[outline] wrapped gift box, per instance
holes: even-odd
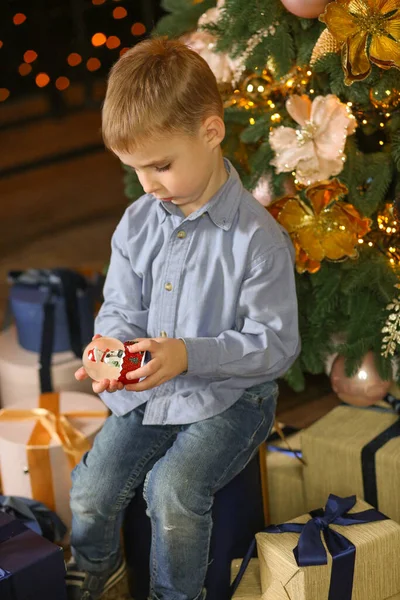
[[[11,411],[22,415],[28,412],[27,418],[22,420],[7,417],[11,409],[0,411],[0,471],[4,495],[20,496],[39,500],[57,513],[68,527],[71,522],[71,514],[69,506],[69,492],[71,484],[71,460],[58,439],[50,439],[47,431],[39,425],[37,430],[38,420],[33,414],[29,417],[29,411],[24,411],[26,405],[14,405]],[[71,413],[72,417],[68,417],[68,423],[76,429],[78,438],[75,442],[81,448],[83,443],[90,446],[95,436],[102,426],[108,414],[107,410],[99,399],[92,395],[74,392],[62,392],[58,394],[50,394],[49,397],[59,397],[59,407],[61,415]]]
[[[380,448],[375,455],[376,475],[370,474],[367,481],[376,480],[377,503],[368,491],[369,487],[364,487],[363,469],[373,466],[374,460],[362,458],[362,449],[380,434],[392,426],[397,427],[398,416],[392,412],[375,409],[366,409],[344,406],[339,406],[301,433],[302,450],[305,461],[304,477],[307,506],[321,506],[330,492],[344,497],[352,493],[372,504],[389,517],[400,522],[400,471],[398,467],[400,459],[400,437],[393,438]]]
[[[267,453],[267,463],[268,485],[270,520],[273,523],[282,523],[307,511],[305,497],[303,474],[303,463],[295,456],[278,450],[287,450],[288,446],[281,439],[267,444],[267,448],[276,447],[278,451],[269,450]],[[292,450],[301,450],[301,442],[300,433],[296,433],[287,437],[287,441]]]
[[[335,595],[329,595],[332,575],[332,557],[327,551],[327,565],[298,567],[293,551],[299,541],[299,533],[258,533],[256,536],[261,578],[262,600],[329,600],[347,600],[340,591]],[[381,521],[345,526],[330,524],[330,529],[341,534],[356,547],[352,592],[350,588],[351,600],[383,600],[391,597],[400,591],[400,568],[398,557],[400,546],[400,525],[389,519]],[[359,499],[349,513],[365,511],[372,507]],[[292,521],[292,523],[307,523],[312,518],[307,514]],[[337,574],[341,581],[344,577],[344,565],[340,562]],[[322,536],[322,530],[317,533]]]
[[[259,565],[259,560],[255,558],[251,560],[237,589],[232,597],[232,600],[261,600],[261,587]],[[242,560],[243,559],[237,559],[231,562],[231,579],[233,581],[238,573]]]
[[[0,600],[66,600],[65,577],[65,566],[62,549],[27,528],[18,520],[6,514],[0,513]]]
[[[39,354],[25,350],[18,343],[15,327],[11,327],[0,333],[0,392],[1,406],[5,408],[22,401],[32,409],[36,405],[36,399],[39,394]],[[68,352],[53,353],[52,360],[52,383],[55,391],[76,391],[93,394],[90,379],[78,383],[74,376],[75,371],[82,365],[81,361],[69,350]]]

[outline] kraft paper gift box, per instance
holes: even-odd
[[[389,438],[393,436],[400,436],[400,428],[399,417],[393,412],[372,407],[368,409],[364,409],[340,405],[301,433],[302,452],[305,460],[304,477],[307,506],[321,506],[329,493],[345,496],[351,494],[356,494],[394,520],[400,523],[400,437]]]
[[[283,440],[267,442],[267,467],[270,523],[281,523],[306,512],[306,506],[303,476],[303,463],[289,449]],[[301,450],[301,442],[300,433],[296,433],[287,437],[287,442],[293,451]]]
[[[36,401],[40,392],[39,371],[39,354],[24,349],[18,343],[16,330],[13,326],[0,333],[0,403],[3,408],[7,408],[16,403],[23,401],[27,407],[32,408],[36,407]],[[51,370],[53,387],[55,391],[72,391],[89,393],[93,394],[90,379],[80,382],[75,379],[74,373],[82,364],[80,359],[75,356],[72,351],[53,353]]]
[[[238,587],[232,597],[232,600],[261,600],[261,587],[259,565],[259,560],[256,558],[252,558]],[[243,559],[235,559],[231,565],[232,582],[234,580],[239,571]]]
[[[307,539],[299,537],[305,535],[305,527],[301,534],[292,532],[278,533],[258,533],[256,537],[261,579],[262,600],[385,600],[400,592],[400,567],[398,559],[400,548],[400,525],[389,519],[344,526],[335,524],[348,514],[369,511],[361,518],[368,520],[384,516],[373,509],[365,502],[352,497],[342,499],[332,495],[328,499],[328,511],[311,511],[315,518],[307,514],[281,526],[294,528],[308,523]],[[301,564],[310,564],[314,566],[299,566],[296,560],[294,549],[298,546],[298,558]],[[335,553],[335,547],[344,554],[333,559],[330,552]],[[334,509],[344,503],[348,505],[345,511]],[[318,556],[319,564],[315,567],[315,557]],[[337,519],[331,517],[336,514],[343,515]],[[321,551],[325,556],[325,565],[321,557]],[[337,540],[337,533],[341,534],[342,538]]]
[[[58,394],[44,394],[40,396],[36,409],[26,409],[25,404],[20,404],[0,411],[0,472],[2,483],[3,494],[36,499],[58,514],[68,528],[71,522],[71,514],[69,506],[69,494],[71,483],[71,470],[79,461],[84,452],[90,448],[95,436],[101,428],[108,414],[107,410],[101,401],[93,395],[73,392],[62,392]]]
[[[0,513],[0,600],[66,600],[65,577],[65,566],[62,549],[26,527],[18,520],[9,515]]]

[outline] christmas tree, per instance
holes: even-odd
[[[396,213],[400,199],[400,10],[398,0],[283,0],[164,0],[163,7],[168,14],[158,23],[155,34],[181,38],[205,58],[215,73],[224,99],[227,133],[223,151],[239,172],[244,184],[289,232],[296,250],[296,272],[302,343],[302,354],[285,378],[296,391],[304,387],[304,373],[323,373],[333,352],[344,357],[348,376],[356,371],[369,351],[374,353],[376,367],[382,379],[399,378],[400,306],[396,288],[400,271],[400,214]],[[136,182],[131,174],[127,174],[126,192],[133,201],[139,195]]]

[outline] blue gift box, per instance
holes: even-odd
[[[0,600],[67,600],[65,582],[65,566],[62,548],[55,545],[28,528],[19,520],[14,518],[7,514],[0,513]]]

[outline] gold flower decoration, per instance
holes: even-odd
[[[366,79],[371,70],[371,62],[384,69],[395,67],[400,69],[400,7],[399,0],[335,0],[327,4],[325,11],[319,18],[328,28],[341,47],[342,59],[346,85],[351,85],[354,81]]]
[[[321,181],[306,188],[305,193],[308,203],[302,200],[299,196],[285,196],[269,205],[268,210],[289,233],[294,244],[296,252],[296,268],[299,273],[307,272],[314,273],[319,270],[323,259],[334,261],[342,260],[347,257],[356,258],[358,254],[357,249],[358,239],[363,236],[369,231],[371,223],[370,219],[362,217],[353,205],[337,199],[348,192],[348,188],[336,178],[331,180]]]

